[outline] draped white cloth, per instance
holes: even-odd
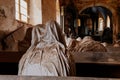
[[[86,52],[90,51],[95,52],[107,52],[107,49],[99,42],[92,39],[93,38],[89,36],[85,36],[77,47],[79,46],[78,50],[76,51],[81,52]]]
[[[77,40],[73,39],[69,44],[68,49],[67,47],[68,51],[69,51],[73,54],[76,52],[107,52],[106,46],[105,48],[100,42],[99,42],[92,39],[93,38],[89,36],[85,36],[82,40]]]
[[[35,76],[68,76],[69,72],[69,67],[70,69],[69,62],[69,61],[67,57],[66,51],[65,47],[66,48],[64,36],[62,33],[62,31],[60,27],[55,21],[49,21],[45,24],[47,25],[36,25],[34,28],[33,26],[32,34],[32,38],[31,45],[30,47],[22,57],[20,60],[19,64],[19,68],[18,75],[22,75]]]

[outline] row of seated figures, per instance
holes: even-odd
[[[92,37],[88,36],[87,36],[82,39],[80,37],[76,39],[74,39],[68,38],[69,43],[68,46],[68,50],[72,52],[75,60],[76,66],[76,75],[79,76],[83,76],[87,77],[91,76],[104,77],[116,77],[120,76],[119,74],[120,60],[120,50],[119,41],[118,41],[114,44],[101,43],[92,39]]]
[[[71,55],[74,63],[71,62],[75,68],[74,77],[107,77],[112,78],[116,77],[119,78],[120,76],[120,68],[119,60],[120,58],[119,51],[120,53],[119,49],[118,49],[115,47],[114,46],[110,47],[105,46],[99,42],[93,40],[90,36],[86,36],[85,38],[77,40],[76,39],[72,39],[70,40],[66,39],[66,41],[70,41],[69,42],[66,47],[66,49]],[[33,37],[33,35],[35,36],[36,33],[37,37],[42,37],[42,38],[46,35],[42,35],[44,32],[40,31],[42,32],[38,31],[44,29],[44,28],[41,29],[38,27],[43,25],[37,25],[37,27],[33,29],[34,28],[28,28],[26,32],[26,34],[23,40],[18,43],[18,54],[15,53],[17,52],[1,52],[0,57],[0,62],[5,66],[6,66],[10,65],[8,63],[16,63],[14,67],[13,66],[9,67],[10,68],[6,67],[1,67],[2,70],[6,70],[4,68],[9,68],[4,72],[10,71],[6,74],[12,74],[18,75],[18,72],[19,74],[21,76],[26,74],[24,71],[22,74],[20,70],[20,74],[19,72],[19,68],[20,64],[18,66],[19,61],[24,57],[23,55],[26,54],[25,56],[28,55],[29,53],[27,52],[29,48],[32,44],[32,42],[35,43],[34,44],[33,48],[37,43],[41,42],[40,41],[34,42],[33,41],[33,39],[36,41],[36,39],[40,40],[39,38]],[[57,27],[59,26],[55,24],[57,23],[53,21],[52,23],[51,21],[47,23],[48,24],[46,25],[51,27],[46,29],[49,30],[50,34],[48,33],[45,34],[48,35],[50,36],[48,36],[45,37],[46,42],[48,38],[51,39],[51,43],[56,42],[62,39],[60,36],[62,36],[58,33],[59,34],[51,34],[54,33],[57,31]],[[32,63],[37,62],[35,59],[42,60],[38,58],[40,57],[36,57],[37,53],[36,55],[31,55],[33,56],[29,59],[33,60]],[[58,42],[63,49],[62,49],[64,53],[64,50],[63,43],[65,46],[64,42],[60,41],[60,43]],[[33,51],[30,51],[30,53],[38,49],[38,47],[37,49],[33,49]],[[66,67],[67,62],[63,63]],[[60,57],[66,60],[65,57]],[[73,68],[70,64],[70,69]],[[54,57],[56,60],[58,59],[59,61],[59,58],[56,58]],[[112,50],[110,49],[116,49],[111,52]],[[21,64],[23,64],[22,67],[24,67],[24,63]],[[66,75],[67,76],[66,72],[63,74]],[[20,53],[20,52],[24,52],[25,53]],[[63,66],[60,68],[64,67],[65,70],[65,67]],[[55,29],[55,32],[51,32],[54,31]],[[14,56],[15,58],[11,57]],[[4,64],[2,63],[6,63],[7,64]],[[54,29],[52,28],[53,26],[54,28]],[[42,44],[42,45],[46,46],[43,44]],[[35,58],[32,57],[36,56],[35,57]],[[63,73],[61,73],[62,76]],[[30,77],[32,75],[31,73]],[[39,33],[41,34],[40,36]],[[47,58],[49,59],[48,56]],[[12,71],[9,70],[11,69]],[[39,46],[35,46],[37,47]],[[116,51],[117,49],[118,51]],[[63,56],[62,54],[61,56]],[[51,58],[50,60],[52,60]],[[3,73],[5,74],[7,73]],[[89,80],[88,78],[87,80]],[[60,49],[61,51],[61,48]],[[3,58],[4,57],[6,58]],[[55,64],[56,66],[56,63]],[[14,70],[16,71],[13,71]],[[15,73],[12,73],[13,72]]]

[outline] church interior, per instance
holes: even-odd
[[[50,20],[54,20],[59,24],[62,29],[63,32],[66,36],[66,38],[76,39],[79,38],[83,39],[84,37],[89,36],[95,41],[98,41],[95,44],[101,43],[99,44],[103,46],[107,49],[104,51],[97,51],[96,48],[100,48],[101,47],[91,45],[86,48],[93,48],[90,52],[89,51],[80,50],[79,48],[78,52],[75,47],[75,46],[70,47],[68,50],[76,50],[72,52],[74,53],[73,57],[75,60],[75,76],[73,76],[70,78],[65,78],[65,80],[73,80],[73,79],[77,80],[93,80],[91,79],[100,80],[116,80],[117,77],[119,80],[120,76],[120,22],[119,24],[120,18],[120,0],[0,0],[0,76],[0,80],[7,80],[9,79],[5,79],[6,75],[11,75],[8,78],[13,75],[17,76],[18,72],[18,64],[20,59],[30,46],[31,45],[32,33],[32,28],[36,25],[41,24],[45,24]],[[36,80],[41,79],[47,80],[47,78],[51,80],[54,80],[51,78],[47,77],[46,76],[46,79],[39,77],[41,78],[36,78]],[[82,47],[86,47],[87,43],[87,41]],[[77,77],[75,78],[77,79],[73,78],[72,77]],[[55,79],[57,78],[56,76]]]

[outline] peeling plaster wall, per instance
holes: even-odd
[[[15,21],[15,4],[14,0],[0,0],[0,10],[3,9],[4,11],[5,16],[7,17],[0,16],[0,30],[4,30],[7,31],[5,30],[11,31],[15,29],[17,27],[13,25],[16,23],[14,23]],[[1,11],[0,13],[2,16],[3,14]]]
[[[16,27],[14,24],[15,20],[15,6],[14,2],[15,4],[14,0],[0,0],[0,39],[2,35],[3,37],[4,33],[3,32],[7,33],[8,32],[12,31],[17,28]]]

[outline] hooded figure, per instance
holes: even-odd
[[[76,52],[107,52],[106,46],[105,48],[100,42],[96,41],[93,40],[92,37],[88,36],[85,36],[82,40],[78,41],[76,40],[72,40],[69,45],[67,49],[68,49],[68,51],[72,52],[70,53],[74,55]]]
[[[87,51],[96,52],[107,52],[107,50],[100,42],[96,41],[95,41],[91,38],[93,37],[87,36],[86,35],[80,43],[78,50],[78,52],[89,52]]]
[[[22,57],[19,63],[19,68],[18,75],[22,75],[35,76],[68,76],[69,70],[69,62],[67,56],[66,51],[65,47],[66,48],[64,36],[61,29],[55,21],[50,21],[45,25],[35,25],[37,26],[33,27],[32,34],[32,38],[31,45],[29,49],[27,51]]]

